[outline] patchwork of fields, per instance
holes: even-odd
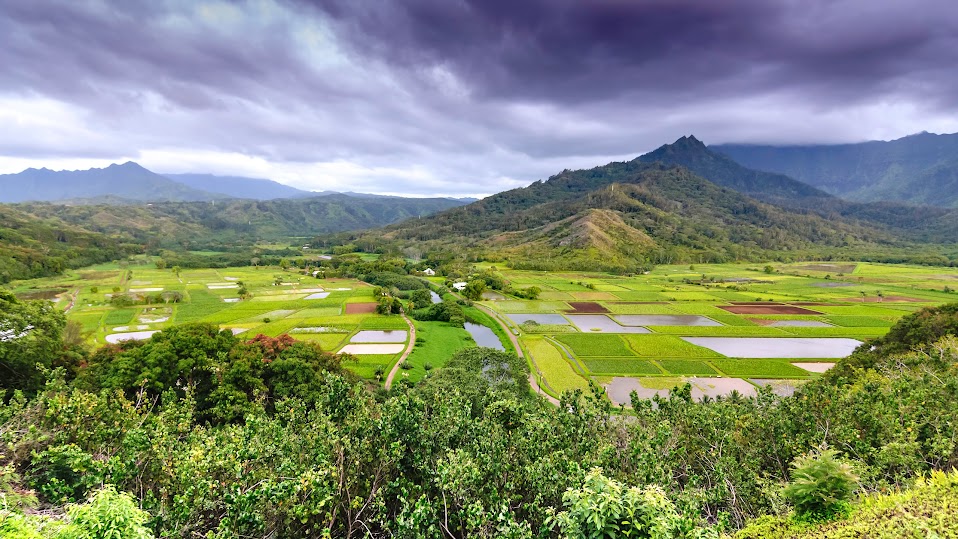
[[[678,383],[691,382],[695,398],[715,397],[735,391],[748,396],[764,385],[786,395],[807,380],[815,377],[867,340],[884,334],[901,317],[920,308],[958,300],[958,295],[944,290],[958,275],[954,268],[844,263],[806,263],[776,266],[767,274],[763,266],[742,264],[679,266],[660,266],[650,273],[628,277],[604,274],[503,271],[514,288],[538,287],[543,291],[536,301],[509,299],[485,302],[518,336],[541,388],[557,397],[564,390],[587,387],[590,380],[604,386],[611,400],[628,405],[631,390],[645,397],[664,393]]]
[[[645,397],[664,393],[679,383],[691,382],[695,397],[753,393],[762,385],[784,394],[820,374],[862,342],[884,334],[901,317],[923,307],[958,300],[948,288],[958,277],[954,268],[868,264],[808,263],[776,266],[770,274],[757,265],[662,266],[647,274],[631,276],[600,274],[499,270],[515,289],[537,286],[543,291],[536,301],[489,293],[483,301],[515,335],[541,388],[557,397],[567,390],[588,388],[590,381],[604,387],[611,400],[628,405],[631,391]],[[123,266],[113,264],[74,271],[63,276],[17,283],[13,291],[22,297],[52,299],[86,330],[90,342],[99,345],[129,338],[144,338],[175,323],[207,322],[246,336],[287,334],[359,358],[346,366],[364,378],[375,379],[392,367],[410,344],[415,344],[400,377],[414,381],[443,366],[454,351],[477,344],[468,331],[437,322],[417,322],[417,343],[409,343],[408,327],[402,317],[377,315],[371,285],[351,279],[319,279],[273,267],[255,267],[172,271],[147,265]],[[116,295],[136,296],[133,305],[117,305],[110,300]],[[471,307],[471,318],[487,317]],[[487,319],[483,324],[501,330]]]
[[[219,269],[182,270],[176,275],[169,269],[160,270],[150,266],[128,266],[104,265],[69,273],[63,277],[22,282],[13,291],[29,296],[44,291],[59,293],[58,303],[63,309],[71,305],[67,318],[81,323],[92,344],[100,345],[126,339],[148,338],[154,332],[183,322],[209,322],[243,336],[290,334],[297,339],[319,343],[325,350],[349,352],[357,358],[357,362],[346,362],[346,367],[365,378],[375,378],[379,372],[387,372],[408,345],[408,327],[401,317],[376,315],[373,287],[360,281],[347,279],[319,279],[273,267],[254,267]],[[109,302],[114,294],[159,295],[155,304],[117,307]],[[244,300],[238,297],[241,284],[252,295]]]

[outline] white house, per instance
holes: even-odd
[[[432,269],[430,268],[426,268],[423,272],[424,275],[429,276],[435,276],[436,272]]]
[[[461,282],[456,282],[452,285],[454,289],[461,292],[462,291],[466,288],[467,284],[468,283],[464,282],[460,281]]]

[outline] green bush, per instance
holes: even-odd
[[[797,517],[811,521],[828,521],[848,511],[850,500],[857,486],[858,478],[848,463],[840,461],[836,450],[826,449],[815,455],[798,456],[793,463],[792,482],[784,489],[783,494],[794,505]]]

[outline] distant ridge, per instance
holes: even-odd
[[[31,168],[16,174],[0,175],[0,202],[52,201],[94,199],[98,197],[110,197],[132,201],[150,202],[157,201],[205,201],[226,198],[225,196],[193,188],[152,172],[134,162],[127,162],[123,164],[114,164],[107,167],[76,171],[56,171]]]
[[[268,200],[280,198],[292,198],[312,196],[316,196],[318,193],[298,189],[272,180],[237,176],[218,176],[210,174],[162,174],[168,178],[192,188],[233,198],[260,200]]]
[[[785,174],[831,193],[851,200],[867,202],[886,200],[954,208],[958,206],[958,134],[936,134],[923,132],[890,141],[873,141],[854,144],[785,146],[730,144],[711,146],[713,150],[726,155],[745,166],[761,170]]]

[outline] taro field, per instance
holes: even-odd
[[[532,301],[511,297],[482,301],[516,334],[535,377],[545,391],[557,397],[566,390],[587,388],[591,381],[604,388],[610,400],[628,405],[633,390],[642,398],[666,393],[677,384],[690,382],[694,398],[723,396],[734,392],[752,396],[761,385],[786,395],[806,381],[815,378],[870,339],[883,335],[899,318],[923,307],[958,301],[958,270],[951,268],[843,262],[810,262],[789,264],[740,264],[677,266],[661,266],[645,275],[624,276],[593,273],[566,273],[500,270],[514,288],[540,287],[539,299]]]
[[[13,291],[22,298],[51,300],[67,311],[68,320],[80,322],[90,344],[102,345],[128,339],[146,339],[156,332],[175,324],[190,322],[212,323],[241,336],[289,334],[297,339],[319,343],[325,350],[349,353],[357,359],[343,364],[362,377],[372,379],[389,370],[409,344],[408,327],[402,317],[377,315],[371,285],[351,279],[318,279],[300,273],[284,271],[277,267],[255,267],[220,269],[182,269],[175,275],[171,269],[157,269],[152,266],[111,264],[73,271],[62,276],[14,283]],[[240,298],[241,286],[249,292],[249,297]],[[123,301],[114,301],[117,296],[126,297]]]

